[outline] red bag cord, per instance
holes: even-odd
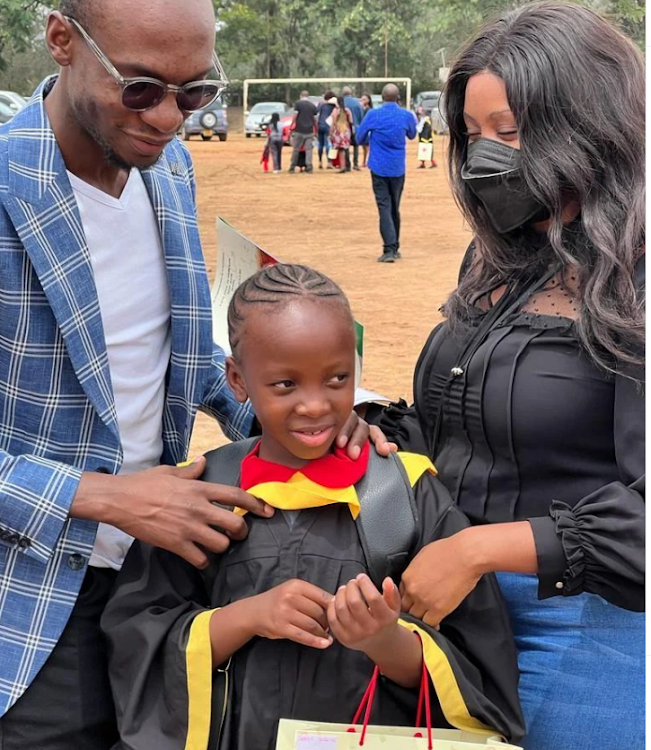
[[[429,674],[425,663],[423,659],[423,665],[419,695],[416,722],[417,728],[421,723],[423,704],[425,708],[426,725],[428,738],[428,750],[433,750],[430,694],[429,689]],[[359,745],[363,747],[375,693],[379,676],[379,667],[375,666],[373,674],[351,723],[353,725],[357,724],[365,708],[366,708]],[[352,725],[347,732],[356,732]],[[420,635],[415,634],[420,639]]]
[[[424,661],[423,662],[422,689],[425,696],[424,701],[425,705],[426,723],[428,738],[428,750],[432,750],[433,746],[432,741],[432,732],[431,709],[429,686],[429,674]]]
[[[377,680],[379,676],[379,669],[380,668],[376,667],[370,680],[362,699],[356,712],[351,723],[353,725],[357,724],[366,705],[373,685],[377,683]]]
[[[370,686],[370,692],[368,697],[362,732],[360,739],[359,746],[363,746],[366,734],[371,712],[376,688],[379,675],[379,668],[375,667],[374,674]]]

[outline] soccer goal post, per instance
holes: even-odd
[[[406,88],[406,105],[409,109],[411,102],[411,78],[407,77],[389,77],[375,78],[371,77],[355,78],[337,78],[328,77],[324,78],[277,78],[255,79],[245,79],[243,82],[243,106],[244,112],[248,111],[248,97],[249,85],[254,84],[279,84],[316,83],[331,84],[340,83],[344,84],[363,83],[385,83],[405,84]]]

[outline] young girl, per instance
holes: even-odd
[[[417,128],[418,136],[418,157],[420,161],[419,168],[424,169],[426,160],[430,162],[430,168],[436,168],[437,164],[434,157],[434,148],[432,122],[430,116],[426,115],[423,108],[419,106],[418,113],[419,119]]]
[[[354,488],[368,469],[369,447],[353,462],[332,443],[351,411],[354,395],[355,337],[352,313],[343,292],[327,277],[303,266],[279,264],[262,269],[238,288],[229,308],[229,336],[233,354],[227,365],[227,378],[238,400],[250,399],[262,429],[261,439],[241,463],[240,485],[282,510],[265,519],[247,515],[248,536],[215,557],[202,572],[169,552],[136,542],[129,555],[102,623],[110,642],[112,682],[122,740],[130,750],[204,750],[208,746],[225,750],[271,750],[280,718],[349,722],[377,664],[384,675],[371,719],[375,723],[413,726],[423,659],[436,689],[432,720],[440,725],[501,734],[515,739],[522,734],[514,646],[495,579],[483,577],[471,594],[436,629],[400,612],[399,589],[386,577],[379,592],[371,581],[355,518],[364,512]],[[414,494],[419,523],[416,542],[404,557],[410,559],[427,543],[468,526],[427,460],[410,453],[401,458]]]
[[[273,170],[274,174],[280,173],[282,169],[283,130],[283,128],[280,123],[279,113],[275,112],[271,116],[271,120],[267,130],[268,141],[267,141],[273,162]]]

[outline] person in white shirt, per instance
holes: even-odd
[[[112,584],[133,537],[166,549],[203,568],[208,556],[247,534],[245,521],[214,504],[237,505],[261,515],[273,512],[257,499],[237,489],[196,481],[203,471],[203,459],[183,468],[196,410],[200,407],[219,417],[229,436],[248,436],[254,419],[248,406],[237,407],[223,377],[223,353],[212,341],[209,289],[199,241],[191,159],[175,134],[190,111],[207,105],[224,89],[223,73],[214,53],[215,16],[211,0],[63,0],[49,17],[45,40],[61,74],[44,82],[24,110],[0,130],[0,563],[0,746],[4,750],[32,747],[47,750],[108,750],[117,739],[99,619]],[[368,434],[368,427],[352,414],[342,439],[353,457]]]

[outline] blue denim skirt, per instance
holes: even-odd
[[[498,574],[498,579],[508,606],[517,646],[520,672],[520,696],[528,733],[523,743],[525,750],[645,750],[645,671],[644,666],[645,616],[618,608],[597,595],[583,594],[573,597],[555,597],[540,601],[537,597],[538,577],[518,574]]]

